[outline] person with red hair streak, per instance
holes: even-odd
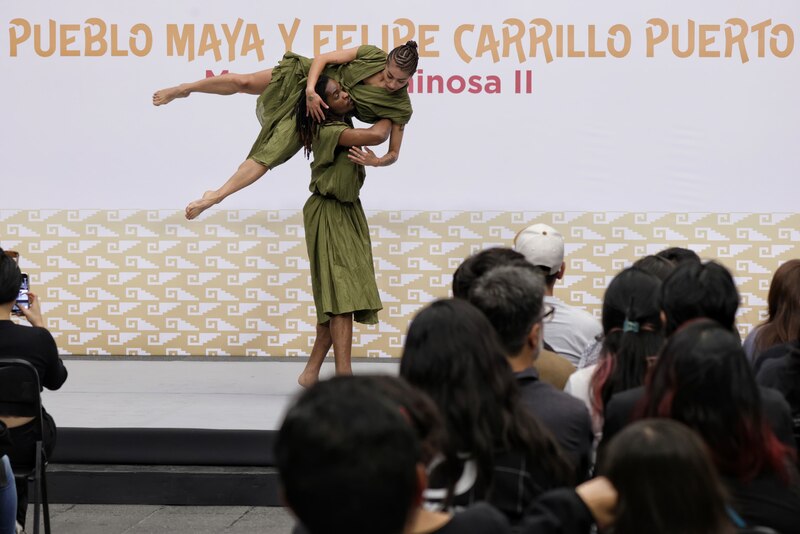
[[[800,527],[800,484],[797,471],[792,462],[797,451],[778,440],[764,416],[760,392],[746,359],[738,337],[735,333],[708,319],[699,319],[685,324],[670,338],[655,364],[638,416],[643,417],[663,417],[680,421],[696,431],[708,445],[713,459],[731,494],[733,507],[748,523],[766,526],[783,533],[797,532]]]

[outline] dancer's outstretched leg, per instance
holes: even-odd
[[[352,314],[345,314],[341,315],[334,315],[329,322],[333,346],[335,363],[336,375],[352,375],[351,360],[351,355],[353,332],[353,318]]]
[[[194,201],[187,205],[185,212],[186,218],[190,220],[195,218],[208,208],[222,201],[223,199],[241,189],[250,185],[256,181],[267,172],[269,168],[251,159],[248,159],[240,165],[235,173],[227,180],[223,186],[216,190],[212,191],[206,191],[200,199]]]
[[[317,324],[316,329],[316,338],[308,361],[303,371],[299,377],[298,382],[301,386],[306,388],[311,386],[318,381],[321,367],[332,344],[331,329],[330,331],[329,322],[324,324]]]
[[[272,69],[269,69],[249,74],[239,74],[231,73],[205,78],[197,81],[159,90],[153,94],[152,101],[155,106],[165,105],[177,98],[184,98],[195,92],[223,95],[230,95],[240,93],[260,95],[270,83],[272,76]]]

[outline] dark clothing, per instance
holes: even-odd
[[[43,388],[55,390],[61,387],[67,378],[67,371],[58,355],[58,351],[55,341],[49,331],[43,328],[18,325],[9,320],[0,320],[0,357],[14,357],[28,361],[35,367],[39,376],[40,384]]]
[[[772,473],[764,473],[747,484],[731,477],[722,477],[731,497],[731,505],[749,525],[765,526],[774,529],[783,534],[800,533],[800,488],[796,482],[792,485],[785,484],[778,476]]]
[[[466,508],[480,501],[487,501],[503,513],[513,526],[521,520],[527,507],[543,492],[562,485],[551,479],[542,468],[546,458],[536,458],[520,450],[495,451],[491,485],[478,472],[477,463],[472,459],[463,459],[461,467],[461,476],[454,486],[454,494],[449,506],[445,506],[449,479],[443,471],[443,464],[438,464],[431,469],[428,487],[423,494],[427,507],[440,510],[455,511]]]
[[[464,510],[453,515],[452,519],[439,529],[431,532],[431,534],[502,534],[511,532],[509,524],[504,515],[495,508],[487,503],[480,502]]]
[[[640,403],[644,401],[645,390],[643,386],[613,395],[605,411],[603,434],[600,449],[604,447],[619,431],[633,421],[634,414]],[[793,434],[791,413],[788,404],[779,392],[769,388],[760,387],[762,407],[766,421],[770,426],[778,439],[783,443],[791,447],[797,448]]]
[[[520,524],[517,532],[524,534],[588,534],[594,522],[594,518],[588,508],[573,489],[564,488],[546,492],[534,501],[527,511],[525,517]]]
[[[784,359],[788,355],[794,352],[800,351],[800,341],[794,341],[789,343],[777,345],[769,348],[758,355],[754,362],[753,366],[755,375],[759,375],[761,370],[768,364],[776,360]]]
[[[522,534],[589,534],[594,521],[589,510],[573,489],[558,489],[544,493],[531,504],[520,523],[513,531]],[[439,529],[431,532],[431,534],[506,534],[512,532],[505,517],[492,506],[485,502],[479,502],[455,514],[451,520]],[[293,530],[293,534],[308,534],[307,530],[298,524]]]
[[[590,416],[584,402],[541,381],[536,370],[532,368],[515,373],[523,403],[531,412],[551,433],[575,466],[578,482],[587,479],[589,469],[592,445],[594,438]]]
[[[67,378],[67,371],[58,355],[58,350],[55,342],[49,331],[43,328],[18,325],[9,320],[0,320],[0,357],[12,357],[28,361],[34,366],[39,376],[40,387],[55,390],[61,387]],[[8,430],[13,446],[7,453],[13,465],[31,465],[35,458],[35,444],[37,440],[38,421],[34,421]],[[43,408],[42,412],[44,432],[42,439],[47,456],[50,457],[55,446],[56,436],[56,428],[54,420]],[[24,526],[27,507],[27,482],[17,482],[18,501],[17,521]],[[0,415],[17,415],[10,413],[0,413]]]
[[[775,389],[783,394],[790,407],[792,413],[795,417],[800,416],[800,342],[794,342],[772,348],[764,353],[763,364],[757,374],[756,379],[760,386]]]

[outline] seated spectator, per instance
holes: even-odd
[[[579,370],[569,378],[565,391],[584,401],[591,411],[595,433],[599,439],[606,406],[613,395],[643,385],[648,368],[660,350],[664,340],[661,318],[660,296],[661,282],[657,277],[634,267],[621,271],[610,283],[605,293],[602,307],[603,343],[599,363]]]
[[[59,357],[57,346],[50,332],[46,329],[37,295],[29,292],[29,308],[20,307],[21,312],[33,327],[28,327],[16,324],[10,319],[12,309],[18,296],[22,277],[16,262],[0,250],[0,357],[12,357],[29,361],[37,370],[41,386],[53,390],[60,388],[67,378],[67,371]],[[12,465],[31,465],[35,458],[36,431],[38,422],[31,418],[0,414],[0,420],[7,425],[13,446],[8,452]],[[43,443],[48,458],[52,455],[56,440],[56,428],[54,419],[42,408],[42,415],[44,430]],[[27,506],[27,482],[19,482],[17,486],[18,503],[17,510],[17,520],[24,528]]]
[[[510,532],[506,518],[487,503],[478,503],[457,514],[426,511],[420,507],[426,476],[423,462],[438,444],[437,429],[439,419],[430,400],[395,378],[342,376],[315,384],[301,395],[288,412],[276,439],[275,454],[286,504],[303,524],[294,531],[315,534],[360,533],[381,534],[504,534]],[[585,483],[575,490],[558,490],[545,494],[527,511],[522,532],[533,534],[553,534],[565,532],[588,532],[595,516],[607,522],[616,503],[616,494],[604,478]]]
[[[495,247],[479,252],[464,260],[454,273],[452,286],[454,298],[468,299],[470,289],[476,280],[491,269],[501,266],[531,266],[523,255],[509,248]],[[551,385],[562,391],[569,376],[575,371],[575,366],[565,358],[553,352],[547,343],[543,341],[543,347],[538,357],[534,363],[534,367],[538,373],[541,381]]]
[[[732,275],[725,267],[714,261],[703,263],[688,261],[679,264],[676,268],[663,282],[661,296],[662,307],[666,318],[665,325],[665,332],[668,337],[683,324],[689,320],[702,317],[712,319],[731,331],[736,332],[735,318],[739,303],[739,295]]]
[[[712,462],[704,443],[696,434],[682,424],[673,421],[651,419],[633,424],[616,436],[610,444],[599,471],[610,480],[618,491],[617,516],[610,531],[614,534],[727,534],[735,532],[756,532],[745,528],[744,521],[727,506],[727,493]]]
[[[632,266],[655,276],[663,282],[674,270],[676,266],[675,262],[662,256],[648,255],[634,262]]]
[[[764,388],[771,388],[781,393],[788,404],[791,412],[793,423],[793,431],[796,443],[800,446],[800,341],[784,345],[780,345],[769,350],[764,353],[765,358],[768,357],[756,376],[757,383]]]
[[[571,484],[574,470],[553,437],[521,404],[520,395],[503,349],[491,324],[483,314],[468,302],[461,299],[439,300],[420,311],[410,324],[400,364],[400,374],[411,384],[431,396],[445,419],[446,443],[442,462],[432,467],[426,499],[430,507],[446,510],[486,500],[502,511],[513,524],[521,520],[525,510],[537,495],[548,489]]]
[[[671,418],[685,424],[697,432],[709,447],[711,455],[731,494],[733,508],[750,524],[767,526],[782,532],[794,532],[800,524],[800,499],[798,474],[791,460],[795,457],[795,449],[780,442],[764,415],[761,397],[737,335],[711,320],[698,320],[684,326],[670,338],[655,365],[641,411],[642,416]],[[788,407],[784,407],[783,426],[790,425]]]
[[[572,460],[578,480],[585,480],[589,473],[593,436],[591,423],[587,409],[580,401],[540,380],[534,365],[541,350],[543,339],[544,319],[548,313],[543,303],[544,281],[540,271],[527,263],[521,266],[498,267],[481,276],[474,284],[469,293],[469,301],[485,314],[497,332],[520,390],[522,402],[555,437],[564,451]]]
[[[658,252],[656,255],[672,262],[677,265],[688,262],[691,263],[700,263],[701,260],[697,253],[690,249],[679,247],[671,247]]]
[[[581,355],[602,331],[600,324],[589,312],[570,305],[553,295],[557,281],[563,279],[566,269],[564,261],[564,241],[562,235],[550,226],[543,224],[535,224],[522,229],[514,238],[514,249],[522,253],[529,262],[542,270],[545,276],[546,289],[545,304],[552,306],[555,310],[554,316],[545,331],[545,342],[552,347],[555,352],[565,357],[575,366],[579,364]]]
[[[748,359],[757,371],[768,358],[761,357],[770,348],[799,341],[800,329],[800,259],[794,259],[786,262],[777,269],[773,277],[768,294],[768,319],[751,331],[744,341],[744,348]],[[786,350],[778,350],[770,353],[769,358],[779,358],[786,354]]]
[[[662,257],[651,255],[639,259],[631,265],[641,271],[654,275],[663,282],[675,268],[675,264],[671,261]],[[603,342],[603,336],[598,336],[594,344],[590,345],[581,356],[581,360],[578,367],[581,369],[595,364],[599,359]]]
[[[8,429],[4,423],[0,420],[0,455],[0,486],[0,534],[16,534],[17,530],[17,496],[14,477],[11,467],[9,459],[5,452],[10,449],[11,445]]]

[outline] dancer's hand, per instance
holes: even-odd
[[[370,148],[366,147],[363,148],[354,146],[350,148],[348,158],[353,162],[365,166],[379,166],[380,160]]]
[[[317,93],[313,92],[314,93],[307,93],[306,100],[307,112],[307,116],[311,116],[318,122],[322,122],[325,118],[325,112],[322,110],[329,107]]]
[[[187,205],[185,212],[185,216],[188,221],[194,219],[207,209],[220,201],[217,197],[216,191],[206,191],[201,199],[194,201]]]

